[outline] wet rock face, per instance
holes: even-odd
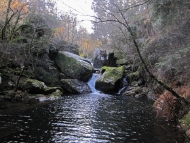
[[[117,92],[119,90],[117,86],[119,84],[118,81],[120,81],[122,79],[124,68],[122,67],[102,67],[101,72],[102,72],[101,76],[97,79],[95,87],[99,90],[105,93]]]
[[[90,93],[91,93],[91,90],[87,84],[88,83],[82,82],[84,81],[80,81],[77,79],[63,79],[61,80],[62,86],[62,88],[66,90],[71,93],[81,94]]]
[[[55,58],[55,62],[60,69],[62,73],[63,73],[68,77],[72,79],[76,79],[87,82],[92,76],[93,72],[93,66],[83,58],[80,57],[80,56],[73,54],[69,52],[67,52],[59,51]]]

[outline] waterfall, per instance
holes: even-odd
[[[95,89],[95,85],[96,81],[100,75],[98,74],[93,73],[93,74],[91,78],[88,82],[87,84],[88,84],[92,92],[93,93],[97,93],[95,92],[99,93],[99,91]]]
[[[115,93],[120,95],[127,87],[128,85],[128,82],[127,77],[123,77],[122,81],[122,85],[123,84],[121,89],[117,92],[119,93]]]
[[[122,88],[118,91],[119,92],[115,94],[117,94],[121,95],[120,94],[128,87],[126,86]]]

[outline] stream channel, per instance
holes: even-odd
[[[152,106],[153,102],[147,99],[136,99],[131,97],[116,95],[112,95],[102,94],[94,90],[92,94],[74,95],[64,96],[59,99],[54,100],[47,104],[30,109],[14,114],[0,115],[0,142],[3,143],[53,143],[175,143],[184,143],[184,136],[174,124],[170,124],[161,120],[156,119]],[[7,130],[2,133],[2,129]]]

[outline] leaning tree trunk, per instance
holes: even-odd
[[[132,30],[129,25],[128,22],[125,17],[123,13],[120,10],[120,13],[122,17],[123,18],[125,23],[121,22],[119,23],[122,24],[124,27],[125,25],[125,27],[131,36],[132,37],[132,41],[137,51],[139,57],[146,71],[153,80],[157,82],[157,83],[163,87],[168,91],[175,97],[178,99],[180,99],[185,103],[188,105],[189,103],[186,99],[178,94],[170,87],[165,83],[160,80],[154,75],[151,72],[146,64],[146,63],[143,58],[142,56],[138,45]]]

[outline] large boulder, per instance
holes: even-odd
[[[71,93],[81,94],[86,93],[91,93],[91,90],[87,84],[88,83],[82,82],[84,81],[80,81],[77,79],[63,79],[61,80],[62,86],[62,88],[66,90]]]
[[[45,83],[34,79],[27,79],[23,85],[23,90],[25,90],[30,93],[35,94],[41,94],[57,96],[61,96],[63,93],[62,88],[60,87],[48,87],[44,84]]]
[[[34,69],[30,68],[27,69],[29,70],[25,72],[30,72],[25,74],[27,75],[33,75],[33,77],[32,78],[42,81],[48,86],[56,86],[60,84],[60,73],[56,68],[54,65],[54,61],[51,61],[48,56],[47,54],[43,54],[45,55],[41,55],[39,59],[36,60],[36,67],[35,65]]]
[[[57,91],[61,91],[62,93],[62,88],[60,87],[48,87],[44,89],[44,94],[47,95],[51,94]]]
[[[39,81],[34,79],[27,79],[24,85],[23,84],[23,89],[29,92],[30,93],[35,93],[33,94],[40,93],[44,93],[44,92],[47,87],[44,83],[44,82]]]
[[[128,77],[130,83],[135,82],[133,81],[138,81],[140,79],[140,75],[139,71],[134,72],[128,73],[127,77]]]
[[[87,82],[92,76],[93,72],[93,67],[90,62],[79,56],[72,53],[68,52],[59,51],[56,56],[55,58],[55,62],[60,69],[66,76],[72,79],[76,79]]]
[[[34,78],[44,82],[46,85],[51,86],[56,86],[60,84],[60,78],[59,80],[60,72],[53,66],[51,67],[46,67],[48,68],[44,67],[36,67],[34,71]]]
[[[97,89],[105,93],[109,93],[116,92],[118,91],[120,87],[117,85],[119,85],[123,75],[124,70],[123,66],[119,67],[105,67],[105,66],[101,68],[101,73],[102,73],[100,77],[97,80],[95,85],[96,89]]]

